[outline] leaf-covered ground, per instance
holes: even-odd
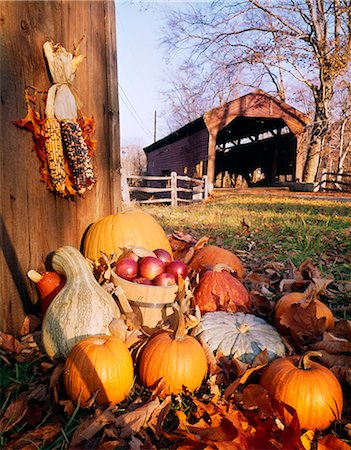
[[[92,397],[89,408],[82,408],[67,398],[62,381],[63,364],[59,361],[50,361],[42,350],[40,340],[40,318],[28,316],[16,336],[0,333],[1,377],[0,447],[11,449],[116,449],[253,449],[348,449],[351,442],[351,347],[350,292],[351,273],[350,203],[301,199],[272,195],[244,195],[217,193],[206,203],[175,208],[150,206],[146,208],[170,234],[178,231],[170,238],[177,247],[176,255],[185,256],[203,236],[209,236],[208,242],[234,251],[245,262],[246,274],[244,283],[249,291],[252,312],[271,323],[276,302],[284,293],[309,289],[317,291],[320,299],[332,309],[336,318],[336,327],[331,333],[325,330],[325,320],[316,319],[316,306],[313,299],[306,309],[295,305],[293,322],[286,322],[290,332],[284,338],[288,353],[299,355],[310,349],[321,352],[320,362],[334,372],[342,385],[344,396],[343,416],[325,431],[301,430],[296,414],[288,426],[282,419],[285,406],[273,399],[259,383],[260,375],[268,363],[267,352],[260,353],[250,365],[208,351],[209,375],[196,395],[188,392],[175,396],[162,396],[162,380],[152,391],[142,387],[137,374],[130,396],[119,405],[106,408],[97,408]],[[126,321],[114,324],[112,332],[126,339],[137,358],[138,348],[147,338],[131,318],[125,317]]]

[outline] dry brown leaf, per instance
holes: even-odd
[[[4,332],[0,332],[0,348],[4,350],[5,352],[10,353],[14,353],[18,354],[21,353],[24,348],[22,344],[12,335],[3,333]]]
[[[87,420],[85,419],[76,430],[73,435],[72,439],[70,443],[71,447],[75,447],[82,442],[90,439],[96,435],[100,430],[108,424],[114,422],[115,418],[111,411],[115,406],[111,406],[103,412],[96,414],[96,416],[92,418]]]
[[[318,439],[318,450],[350,450],[350,446],[336,437],[330,434],[327,435],[322,437]]]
[[[162,433],[162,426],[165,419],[171,407],[172,400],[171,396],[167,396],[158,407],[156,407],[152,413],[148,422],[148,425],[153,432],[155,436],[156,440],[160,440]]]
[[[319,350],[322,355],[321,359],[319,360],[321,363],[329,368],[335,367],[347,367],[351,368],[351,357],[350,355],[330,354],[327,352],[323,350]]]
[[[10,403],[6,410],[4,415],[0,421],[0,433],[4,433],[10,430],[24,418],[28,410],[28,402],[27,400],[28,392],[22,392],[17,398]]]
[[[277,416],[276,411],[272,405],[270,397],[268,392],[265,388],[260,385],[254,384],[248,384],[243,391],[243,397],[242,395],[243,403],[243,408],[249,410],[258,410],[258,415],[261,419],[274,418]]]
[[[341,320],[337,321],[333,330],[333,334],[339,338],[343,338],[351,342],[351,320]]]
[[[72,416],[75,410],[75,406],[71,400],[69,399],[65,399],[63,400],[59,400],[59,404],[64,407],[64,412],[68,414],[70,416]]]
[[[36,450],[39,448],[45,448],[45,445],[49,445],[54,439],[61,431],[61,424],[49,424],[23,434],[19,439],[10,442],[6,445],[6,449],[11,450]]]
[[[316,316],[316,304],[313,299],[306,308],[297,303],[291,305],[289,310],[282,315],[281,324],[288,328],[289,332],[298,348],[302,351],[305,346],[312,345],[318,341],[322,340],[325,327],[326,318],[324,317],[318,319]]]
[[[259,292],[257,291],[250,291],[249,293],[251,310],[253,314],[257,315],[261,317],[268,318],[272,316],[275,307],[275,303],[264,296]]]
[[[317,350],[323,350],[330,354],[339,354],[344,353],[351,352],[351,343],[345,339],[336,337],[333,333],[329,332],[325,332],[323,336],[323,340],[317,342],[309,347],[310,349]]]
[[[39,328],[41,324],[41,320],[37,317],[33,315],[26,315],[24,319],[20,329],[19,332],[19,336],[24,336],[30,333],[31,333]]]
[[[32,399],[33,400],[39,401],[43,401],[45,398],[47,394],[47,384],[40,384],[36,386],[35,385],[34,389],[29,392],[27,398],[28,400]]]
[[[121,433],[121,437],[124,438],[130,437],[133,434],[138,433],[141,428],[146,426],[154,410],[160,405],[160,401],[156,398],[141,406],[135,410],[126,413],[116,418],[114,424],[117,428],[122,428]]]
[[[50,378],[49,386],[50,392],[54,387],[59,381],[61,375],[64,369],[64,364],[62,363],[55,367],[55,368]]]

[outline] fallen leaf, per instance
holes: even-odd
[[[351,320],[341,320],[337,321],[333,330],[333,334],[339,338],[343,338],[351,342]]]
[[[11,450],[36,450],[39,448],[45,448],[45,446],[51,443],[54,439],[61,431],[61,424],[49,424],[23,434],[20,438],[14,441],[10,442],[6,445],[6,449]]]
[[[24,336],[30,333],[31,333],[39,328],[41,324],[41,320],[37,317],[33,315],[26,315],[24,319],[20,329],[19,332],[19,336]]]
[[[50,391],[54,388],[54,386],[58,383],[62,373],[64,369],[64,364],[62,363],[55,367],[55,368],[51,375],[49,383],[49,387]]]
[[[242,395],[243,403],[243,408],[250,410],[257,410],[258,416],[262,419],[273,418],[277,415],[271,403],[269,394],[267,390],[263,386],[255,384],[248,384],[243,391],[243,397]]]
[[[350,450],[350,446],[346,443],[334,436],[330,434],[327,435],[322,437],[318,439],[318,450]]]
[[[148,422],[148,426],[153,432],[155,436],[156,440],[160,440],[162,433],[162,426],[165,419],[167,415],[171,408],[172,400],[171,396],[167,396],[160,405],[156,407],[152,413]]]
[[[289,329],[289,333],[300,350],[303,350],[305,346],[312,345],[318,341],[322,340],[326,325],[325,326],[326,317],[316,318],[316,304],[313,299],[306,308],[297,303],[291,305],[288,311],[283,314],[281,320],[281,325],[282,325]]]
[[[333,333],[325,332],[323,335],[323,340],[317,342],[309,347],[310,349],[317,350],[323,350],[330,354],[339,354],[344,353],[351,352],[351,343],[345,339],[336,337]]]
[[[20,354],[24,347],[20,343],[13,335],[7,334],[0,332],[0,348],[2,348],[5,352],[9,353],[13,353]]]
[[[4,415],[0,421],[0,433],[4,433],[10,430],[23,419],[27,412],[29,406],[27,400],[28,392],[22,392],[17,398],[10,403],[6,410]]]
[[[157,397],[156,399],[152,400],[133,411],[129,412],[117,417],[114,423],[115,427],[122,428],[121,433],[121,438],[126,438],[136,433],[138,433],[141,428],[147,426],[147,423],[151,416],[154,410],[161,404]]]
[[[111,413],[112,405],[100,414],[88,420],[84,419],[74,433],[71,440],[70,445],[72,448],[75,447],[82,442],[90,439],[96,435],[100,430],[108,424],[113,422],[115,420],[115,416]]]

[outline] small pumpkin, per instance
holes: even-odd
[[[164,391],[165,395],[181,393],[184,385],[190,392],[195,391],[199,388],[207,374],[207,360],[205,352],[198,340],[186,332],[183,306],[182,303],[178,312],[179,317],[177,330],[173,333],[167,331],[163,331],[153,336],[146,345],[141,355],[139,367],[139,374],[142,384],[147,387],[152,387],[159,380],[164,377],[166,385]]]
[[[141,210],[133,209],[107,216],[103,218],[89,227],[83,239],[83,252],[84,256],[94,261],[98,261],[102,252],[108,255],[115,253],[117,259],[121,256],[125,248],[134,247],[141,247],[150,250],[162,248],[172,254],[170,244],[164,231],[155,219],[149,214]]]
[[[219,349],[225,356],[234,357],[247,364],[251,364],[256,356],[262,351],[266,349],[268,353],[269,362],[280,356],[285,356],[285,347],[279,334],[275,328],[262,319],[252,314],[247,314],[240,312],[233,313],[229,312],[217,311],[204,314],[199,324],[194,330],[195,337],[202,337],[215,354]]]
[[[65,284],[66,280],[64,276],[53,271],[47,271],[40,273],[34,270],[29,270],[27,273],[27,277],[36,284],[36,288],[38,292],[39,296],[39,300],[42,313],[43,314],[45,313],[48,307],[54,298],[63,287]]]
[[[240,259],[233,253],[228,250],[222,248],[217,246],[211,245],[206,245],[197,252],[191,260],[189,264],[190,269],[194,270],[203,269],[209,266],[211,267],[217,264],[223,264],[228,265],[236,274],[241,281],[244,277],[244,268],[242,263]]]
[[[68,355],[64,368],[63,376],[64,386],[69,397],[76,405],[79,400],[81,405],[85,406],[94,393],[98,391],[96,398],[96,403],[101,406],[105,406],[119,403],[127,397],[132,387],[134,376],[133,362],[129,351],[125,343],[116,337],[108,336],[95,336],[85,339],[76,344]]]
[[[290,308],[292,304],[299,303],[304,309],[308,306],[311,300],[311,299],[306,296],[306,294],[297,292],[293,292],[283,296],[277,303],[275,307],[274,314],[274,324],[278,331],[283,335],[289,334],[288,328],[281,324],[281,321],[284,314],[289,314],[290,310],[293,314],[293,312]],[[334,327],[335,323],[333,314],[331,310],[321,301],[314,297],[314,299],[316,306],[316,315],[317,319],[324,317],[326,318],[326,330],[331,331]]]
[[[238,310],[238,308],[248,311],[250,306],[249,295],[245,287],[238,279],[233,276],[226,270],[222,270],[223,266],[219,263],[211,270],[207,270],[200,279],[199,283],[194,292],[194,299],[202,314],[215,311],[229,311],[234,312]]]
[[[112,296],[103,289],[95,279],[88,263],[81,253],[72,246],[64,246],[55,251],[52,260],[52,265],[55,271],[65,276],[66,284],[53,300],[49,306],[43,319],[42,328],[42,339],[47,354],[52,358],[66,357],[74,345],[81,340],[92,335],[109,334],[109,325],[114,318],[119,317],[120,313],[117,305]]]
[[[290,406],[296,410],[301,427],[306,429],[317,430],[315,429],[324,430],[335,420],[340,419],[343,407],[343,399],[342,390],[339,382],[335,376],[329,369],[314,361],[310,360],[310,356],[322,356],[317,352],[308,352],[301,357],[293,356],[276,359],[264,370],[259,383],[266,388],[276,399]],[[283,418],[288,425],[293,417],[286,411]]]

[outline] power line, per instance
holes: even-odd
[[[147,127],[136,111],[125,93],[119,83],[119,87],[121,88],[120,94],[124,94],[120,96],[120,97],[122,101],[127,108],[131,115],[138,124],[143,130],[145,132],[151,137],[153,137],[152,133]]]

